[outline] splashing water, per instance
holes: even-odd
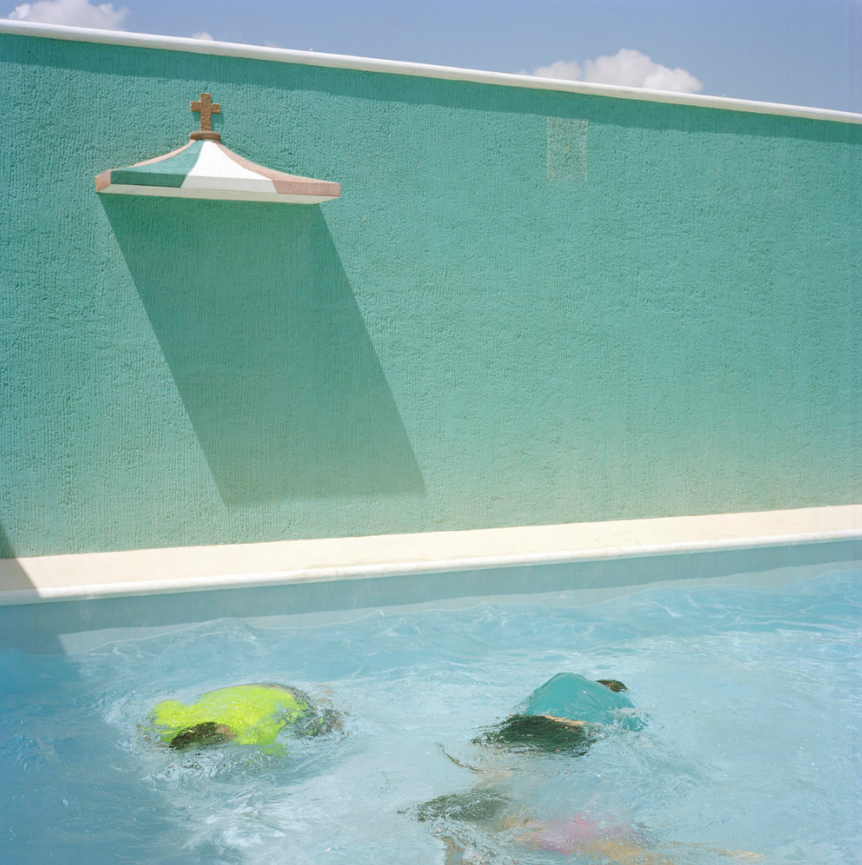
[[[564,592],[553,602],[486,603],[455,611],[382,610],[349,622],[313,622],[261,630],[238,620],[220,620],[169,634],[118,642],[75,656],[30,655],[13,649],[0,653],[2,712],[0,719],[0,861],[19,863],[267,863],[394,863],[492,862],[497,863],[608,862],[627,845],[648,850],[658,863],[733,862],[722,851],[737,851],[743,862],[839,864],[862,862],[859,830],[862,696],[862,573],[823,576],[780,588],[725,587],[657,588],[591,606],[575,606]],[[312,738],[294,738],[282,730],[277,752],[235,744],[177,752],[143,734],[152,705],[167,698],[187,701],[209,690],[246,682],[279,682],[299,688],[317,703],[345,712],[339,732]],[[560,670],[625,681],[643,727],[604,729],[583,751],[536,754],[475,743],[482,733],[508,716],[532,690]]]

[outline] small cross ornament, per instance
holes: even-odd
[[[193,131],[189,137],[193,140],[199,140],[201,139],[219,141],[221,140],[221,133],[212,130],[212,114],[216,114],[221,113],[221,105],[212,102],[211,94],[207,93],[202,93],[199,101],[192,101],[190,104],[191,111],[200,114],[200,121],[201,127],[199,131]]]

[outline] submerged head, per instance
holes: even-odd
[[[279,685],[263,684],[249,684],[229,687],[206,693],[186,704],[175,700],[161,701],[152,711],[153,732],[173,750],[220,745],[230,742],[240,745],[273,746],[282,728],[293,736],[309,737],[326,734],[338,729],[341,723],[341,716],[333,710],[316,708],[308,697],[298,690]]]
[[[624,683],[614,679],[590,680],[578,674],[565,672],[556,674],[532,693],[517,713],[486,731],[473,742],[483,744],[494,744],[508,749],[551,752],[564,752],[574,755],[584,755],[603,730],[620,725],[621,721],[616,712],[634,707],[624,692],[628,691]]]
[[[169,748],[177,750],[183,750],[190,747],[203,747],[223,744],[230,741],[236,737],[235,731],[225,724],[218,724],[214,722],[203,722],[182,730],[169,741]]]
[[[443,795],[429,801],[412,810],[419,822],[427,822],[444,821],[448,823],[455,821],[483,825],[492,825],[498,820],[509,804],[509,799],[501,792],[492,788],[479,787],[460,793]]]
[[[557,753],[566,753],[575,756],[585,755],[596,737],[594,732],[586,725],[546,715],[535,715],[517,714],[510,717],[485,732],[472,741],[477,744],[490,744],[504,747],[508,750],[534,752]]]

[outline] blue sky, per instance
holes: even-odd
[[[507,72],[534,72],[574,78],[862,112],[862,0],[529,0],[440,0],[432,3],[401,0],[248,0],[243,4],[221,0],[125,0],[107,5],[83,0],[39,0],[25,5],[8,0],[0,14],[25,20],[107,27],[174,36],[200,36],[226,41]]]

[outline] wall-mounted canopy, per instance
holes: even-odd
[[[200,100],[191,103],[191,110],[201,114],[201,129],[191,133],[189,143],[167,154],[124,168],[110,170],[96,176],[96,192],[107,193],[209,199],[314,204],[340,197],[341,188],[339,183],[288,174],[257,165],[237,155],[220,142],[220,133],[211,129],[211,114],[221,112],[221,106],[212,102],[209,94],[203,93]]]

